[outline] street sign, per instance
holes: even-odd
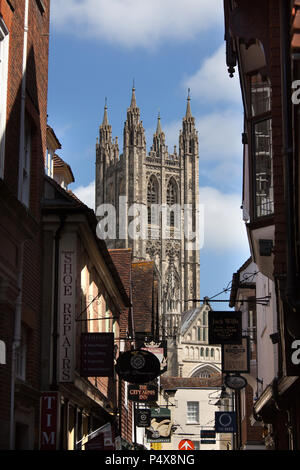
[[[185,450],[189,451],[190,450],[194,450],[195,448],[194,444],[191,440],[185,439],[184,439],[180,441],[178,447],[179,450]]]
[[[240,390],[247,386],[247,381],[245,377],[238,375],[226,375],[224,380],[225,384],[228,388],[236,390]]]
[[[249,336],[242,336],[242,344],[232,344],[222,345],[222,372],[229,373],[250,373],[250,341]]]
[[[215,429],[217,433],[234,433],[237,431],[236,420],[236,412],[215,412]]]
[[[209,344],[217,345],[228,344],[242,344],[242,316],[240,311],[209,311]]]
[[[143,350],[133,350],[122,353],[119,357],[116,364],[116,371],[120,377],[122,379],[128,382],[136,384],[143,384],[151,381],[157,377],[160,373],[160,363],[158,358],[153,354],[147,351]]]
[[[154,402],[157,400],[158,396],[158,387],[154,385],[150,385],[146,384],[144,385],[140,384],[138,385],[131,384],[133,385],[128,385],[128,399],[139,403],[145,403]]]
[[[149,427],[151,424],[151,410],[149,409],[136,409],[135,412],[135,423],[137,427]]]
[[[40,402],[40,450],[57,450],[59,438],[58,439],[59,429],[60,397],[59,392],[53,391],[47,392],[42,392]]]
[[[170,409],[161,407],[159,408],[151,408],[151,425],[145,429],[146,438],[148,443],[159,442],[164,443],[171,442],[171,430],[172,426]]]
[[[81,377],[113,377],[114,373],[113,371],[114,351],[114,333],[81,333],[81,369],[80,373]]]

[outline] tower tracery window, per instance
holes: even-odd
[[[151,176],[148,183],[147,192],[147,200],[148,220],[148,224],[158,223],[159,222],[154,219],[153,221],[152,219],[151,206],[153,204],[158,204],[158,183],[155,177]]]
[[[167,190],[167,204],[168,206],[172,206],[178,202],[177,189],[175,181],[171,178],[168,183]],[[175,223],[175,215],[174,211],[169,211],[168,214],[168,225],[172,227],[174,227]]]

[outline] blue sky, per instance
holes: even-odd
[[[178,143],[178,134],[186,108],[187,89],[191,88],[191,106],[199,134],[200,178],[200,202],[204,204],[205,217],[204,245],[200,252],[200,285],[201,297],[214,295],[227,286],[233,274],[249,256],[249,251],[241,212],[242,176],[242,151],[241,138],[243,117],[238,78],[230,79],[226,70],[222,0],[120,0],[51,0],[51,11],[48,104],[48,123],[54,130],[63,147],[57,152],[72,168],[76,181],[70,187],[84,202],[93,207],[94,197],[95,145],[103,115],[104,101],[107,96],[109,122],[112,126],[113,137],[118,136],[121,152],[123,137],[123,126],[130,101],[133,78],[135,83],[137,101],[146,132],[147,146],[149,151],[159,112],[170,153]],[[228,309],[228,304],[214,304],[216,309]]]

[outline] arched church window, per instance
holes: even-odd
[[[167,205],[170,206],[177,204],[178,200],[177,189],[175,181],[171,178],[169,181],[167,188]],[[175,215],[174,210],[168,212],[168,221],[167,221],[169,226],[174,227],[175,223]]]
[[[214,358],[214,350],[212,347],[211,352],[211,358]]]
[[[205,355],[207,357],[209,357],[209,350],[210,349],[206,348]]]
[[[155,223],[159,222],[155,220],[152,220],[151,205],[156,204],[158,204],[158,183],[155,177],[151,176],[148,183],[147,192],[147,200],[148,220],[148,224]]]
[[[200,351],[200,356],[203,357],[204,357],[204,348],[202,347]]]

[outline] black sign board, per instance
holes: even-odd
[[[209,311],[209,344],[219,345],[226,344],[242,344],[242,316],[240,311]]]
[[[149,427],[151,424],[151,410],[149,409],[136,409],[135,412],[135,425],[138,427]]]
[[[80,375],[83,377],[113,377],[114,373],[113,369],[114,363],[114,333],[81,333],[81,370]]]
[[[160,362],[158,358],[153,354],[147,351],[143,350],[133,350],[122,353],[119,357],[116,364],[116,371],[120,378],[130,383],[143,384],[151,381],[157,377],[160,373]]]
[[[236,416],[236,412],[215,412],[215,429],[217,433],[233,433],[237,432]]]
[[[128,399],[135,402],[144,403],[154,402],[157,400],[158,396],[158,387],[154,385],[143,384],[145,385],[139,384],[141,385],[128,385]]]
[[[216,439],[216,431],[214,430],[202,430],[201,429],[200,434],[201,439]]]

